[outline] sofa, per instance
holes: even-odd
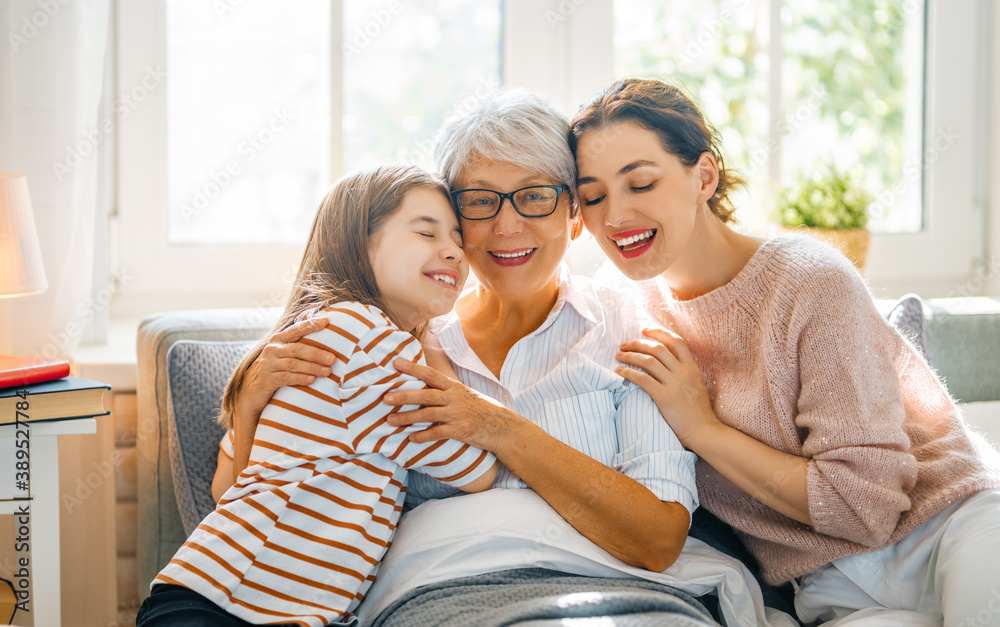
[[[281,311],[260,308],[180,311],[155,314],[143,320],[138,331],[138,495],[137,574],[139,599],[147,597],[149,583],[212,506],[209,488],[223,428],[215,424],[222,387],[228,375],[249,346],[271,328]],[[967,420],[995,442],[1000,442],[1000,298],[969,297],[953,299],[916,300],[916,319],[901,321],[906,333],[918,344],[925,338],[928,357],[953,396],[966,405]],[[878,301],[879,310],[889,317],[897,301]],[[731,554],[741,547],[716,546]],[[765,590],[773,595],[783,591]]]

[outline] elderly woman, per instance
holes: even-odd
[[[476,109],[448,120],[439,137],[435,156],[460,211],[465,253],[480,284],[457,301],[455,311],[431,324],[434,336],[452,362],[458,380],[411,362],[396,361],[397,370],[425,381],[427,388],[391,394],[384,401],[393,405],[421,405],[420,409],[394,415],[394,424],[435,423],[410,439],[421,442],[452,437],[494,453],[503,465],[494,486],[493,496],[514,493],[530,496],[529,487],[581,536],[626,564],[657,573],[670,567],[682,552],[696,499],[693,455],[682,447],[647,394],[615,372],[620,345],[656,323],[642,317],[624,297],[570,276],[561,263],[570,243],[582,230],[575,193],[575,164],[567,143],[568,120],[536,96],[515,90],[482,101]],[[248,375],[233,405],[237,472],[245,467],[257,417],[274,390],[283,385],[305,384],[329,371],[320,364],[329,357],[294,340],[314,330],[308,320],[278,335]],[[517,600],[559,591],[547,585],[567,578],[560,572],[530,571],[527,580],[497,582],[492,572],[535,564],[519,555],[507,563],[496,556],[504,550],[501,541],[488,546],[484,563],[459,573],[481,576],[493,586],[507,584]],[[673,624],[714,624],[694,599],[666,586],[654,586],[661,597],[669,598]],[[469,614],[469,598],[455,624],[484,624],[496,609],[484,607],[481,614]],[[404,625],[422,619],[395,605],[379,619]],[[493,532],[490,526],[517,505],[490,505],[481,535]],[[437,495],[432,487],[416,482],[407,499]],[[565,538],[571,535],[553,523],[533,533]],[[581,590],[622,589],[602,579],[592,579]],[[218,474],[223,484],[230,479],[223,464]],[[401,524],[397,538],[412,524]],[[369,596],[379,594],[379,579]],[[432,533],[440,521],[426,528]]]

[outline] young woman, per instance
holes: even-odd
[[[282,332],[303,315],[321,318],[323,326],[302,340],[335,356],[329,373],[308,385],[279,388],[261,414],[248,467],[155,580],[136,621],[139,626],[187,624],[290,624],[317,626],[349,621],[373,580],[399,519],[409,470],[418,470],[467,492],[488,489],[497,474],[494,455],[450,439],[417,444],[406,437],[417,428],[398,428],[387,421],[397,409],[381,402],[385,393],[421,388],[421,383],[391,368],[396,358],[423,361],[419,338],[430,318],[450,312],[468,275],[458,223],[444,185],[413,166],[385,166],[346,177],[331,189],[318,211],[292,296],[274,332]],[[263,349],[263,342],[237,367],[226,392],[229,398]]]
[[[648,308],[668,330],[651,330],[622,346],[620,374],[646,390],[684,445],[698,455],[698,486],[703,505],[735,528],[761,563],[768,582],[795,581],[797,610],[803,622],[837,619],[864,609],[850,619],[882,618],[896,625],[1000,625],[1000,568],[1000,479],[994,451],[966,428],[954,403],[921,356],[878,313],[862,279],[842,255],[808,238],[784,237],[764,242],[736,233],[728,227],[733,209],[727,196],[737,179],[724,168],[718,137],[692,101],[676,87],[654,80],[629,79],[617,82],[580,109],[571,124],[570,143],[578,162],[578,183],[584,223],[616,266],[628,277],[642,282]]]

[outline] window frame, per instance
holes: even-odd
[[[948,296],[955,286],[968,279],[985,253],[981,234],[984,230],[981,193],[975,175],[977,161],[987,157],[974,131],[987,125],[985,112],[977,111],[977,93],[988,88],[987,69],[978,53],[983,42],[977,24],[988,12],[982,1],[951,4],[934,0],[927,1],[924,134],[922,160],[923,167],[924,226],[920,232],[911,234],[873,234],[869,259],[868,279],[874,288],[896,295],[915,290],[928,296]],[[938,140],[955,135],[954,143],[940,150],[934,145],[946,146]],[[952,94],[966,94],[965,98],[956,98]]]
[[[987,145],[977,139],[975,129],[985,127],[987,113],[977,106],[979,90],[990,88],[981,50],[988,45],[976,23],[990,14],[984,0],[953,4],[927,0],[927,62],[925,88],[925,138],[930,138],[930,149],[939,129],[958,137],[951,146],[936,153],[924,172],[924,230],[915,234],[873,235],[866,278],[880,297],[918,290],[922,295],[946,295],[955,285],[965,282],[984,253],[983,183],[975,181],[977,159],[986,159]],[[303,245],[213,246],[169,245],[167,241],[166,84],[147,90],[144,100],[119,119],[117,141],[117,212],[112,218],[112,266],[132,277],[114,301],[113,315],[136,316],[164,309],[241,306],[282,306],[301,257]],[[504,84],[526,87],[548,97],[567,114],[613,80],[613,0],[507,0],[503,1],[502,70]],[[166,0],[116,3],[115,46],[115,83],[120,94],[141,83],[151,69],[166,71]],[[341,154],[342,80],[342,0],[331,0],[331,117],[331,181],[340,176],[343,166]],[[908,0],[923,8],[921,0]]]
[[[878,297],[892,297],[915,291],[927,296],[948,296],[975,273],[985,254],[985,185],[975,177],[976,164],[988,158],[986,143],[977,140],[976,129],[988,128],[987,107],[975,107],[980,95],[990,87],[984,29],[976,27],[990,16],[987,0],[950,4],[936,0],[907,0],[907,9],[926,10],[924,133],[923,155],[927,155],[940,131],[958,137],[947,149],[933,152],[933,158],[924,158],[923,197],[924,226],[920,232],[909,234],[872,234],[866,279]],[[613,0],[544,0],[506,0],[505,24],[529,24],[504,35],[513,45],[504,50],[505,80],[543,93],[570,116],[580,103],[614,80],[612,30]],[[770,15],[774,25],[782,7],[782,0],[771,0]],[[772,132],[779,132],[782,111],[772,109]],[[772,84],[769,89],[772,99],[780,102],[781,86]],[[544,29],[552,20],[557,15],[557,37]],[[548,50],[539,48],[536,41],[548,42]],[[967,94],[966,98],[955,98],[952,94]]]
[[[114,314],[129,317],[162,310],[210,307],[283,306],[303,253],[303,245],[222,245],[216,246],[172,245],[167,242],[167,86],[165,81],[146,90],[143,100],[119,119],[116,235],[118,251],[118,266],[132,278],[115,301]],[[146,0],[142,2],[118,2],[115,35],[118,92],[126,94],[152,72],[167,73],[166,0]],[[340,39],[331,38],[333,61],[332,84],[340,88]],[[340,0],[335,0],[333,32],[340,33]],[[338,90],[334,90],[330,98],[339,103]]]

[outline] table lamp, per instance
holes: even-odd
[[[23,175],[6,173],[0,173],[0,298],[4,298],[39,293],[47,288],[41,253],[31,209],[26,179]]]
[[[0,299],[40,293],[47,288],[40,249],[31,209],[26,178],[21,174],[0,173]],[[19,384],[39,376],[38,368],[50,368],[52,360],[34,356],[20,356],[0,355],[0,387],[15,383]],[[14,333],[9,324],[4,324],[0,330],[0,339],[7,344]]]

